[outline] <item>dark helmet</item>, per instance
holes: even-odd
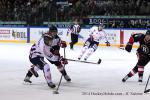
[[[150,35],[150,30],[147,30],[146,33],[146,35]]]
[[[57,27],[53,25],[52,24],[49,28],[49,32],[58,32]]]

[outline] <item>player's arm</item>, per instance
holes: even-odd
[[[54,61],[58,62],[61,62],[63,64],[68,64],[67,58],[66,60],[63,56],[60,55],[60,50],[58,48],[58,46],[53,47],[50,51],[53,55],[50,59],[49,57],[48,60],[56,62]],[[60,45],[59,47],[60,49]]]
[[[68,29],[67,32],[67,36],[72,32],[73,26],[72,24]]]
[[[142,37],[143,34],[141,33],[135,33],[131,35],[128,42],[127,43],[125,47],[125,50],[129,52],[131,52],[133,44],[135,43],[133,42],[139,42],[141,37]]]
[[[81,28],[82,27],[78,26],[77,31],[79,34],[81,32]]]
[[[58,47],[60,50],[60,46],[62,48],[66,48],[67,46],[67,45],[66,41],[60,39],[60,37],[57,38],[59,38],[57,44],[55,48],[57,49]]]

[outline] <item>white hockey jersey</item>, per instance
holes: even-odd
[[[68,28],[67,34],[72,34],[70,33],[76,34],[80,34],[78,33],[82,30],[81,29],[80,25],[76,24],[75,25],[71,25],[70,28]]]
[[[57,39],[53,39],[52,44],[51,46],[48,46],[44,44],[44,42],[43,38],[39,38],[41,39],[33,45],[30,50],[30,56],[31,58],[40,57],[44,57],[49,60],[52,61],[58,61],[59,60],[59,56],[52,54],[52,52],[50,52],[50,49],[54,46],[59,44],[57,43],[61,40]]]
[[[92,36],[94,41],[99,42],[101,41],[99,40],[105,39],[103,40],[108,41],[106,35],[105,31],[102,31],[104,30],[99,31],[97,26],[93,26],[90,30],[89,32],[90,36]]]

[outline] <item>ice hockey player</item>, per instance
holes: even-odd
[[[107,39],[105,31],[103,29],[103,24],[101,23],[97,26],[99,27],[95,26],[94,26],[90,29],[89,34],[90,34],[89,37],[85,42],[83,47],[81,51],[81,53],[78,58],[79,61],[85,53],[85,55],[84,60],[86,61],[90,55],[92,55],[96,50],[98,46],[101,39],[104,39],[106,42],[105,41],[106,45],[106,46],[110,46],[110,44]]]
[[[60,47],[65,48],[67,46],[65,41],[60,41],[62,40],[58,37],[57,32],[58,32],[56,27],[52,25],[49,29],[49,32],[46,33],[42,35],[42,36],[37,43],[36,43],[31,47],[30,52],[29,59],[32,64],[33,64],[31,68],[28,71],[24,80],[26,82],[32,83],[31,82],[30,78],[31,78],[33,74],[36,78],[37,77],[39,76],[37,72],[38,70],[42,70],[44,74],[44,76],[49,87],[54,88],[55,88],[55,84],[52,82],[51,71],[50,73],[50,68],[49,64],[44,61],[44,57],[45,58],[52,64],[56,65],[58,70],[59,70],[64,77],[66,81],[71,81],[70,77],[67,75],[66,71],[63,67],[63,64],[68,64],[68,61],[60,55],[59,51]]]
[[[74,45],[78,42],[79,34],[81,30],[81,28],[77,21],[78,20],[76,20],[73,25],[71,25],[67,32],[67,37],[69,33],[71,36],[71,42],[69,43],[70,45],[70,49],[74,50],[72,49],[74,49]]]
[[[138,73],[138,78],[139,76],[138,82],[142,82],[143,80],[144,67],[147,65],[150,60],[150,30],[148,30],[147,29],[146,34],[138,33],[132,34],[131,37],[130,37],[128,42],[125,48],[126,51],[131,52],[132,48],[134,42],[139,42],[139,46],[137,50],[137,54],[138,58],[137,64],[135,66],[122,80],[122,82],[126,82],[127,79],[132,77],[133,76],[137,73]]]

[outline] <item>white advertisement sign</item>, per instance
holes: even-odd
[[[27,28],[0,28],[0,40],[27,40]]]
[[[48,31],[48,28],[30,28],[30,40],[33,41],[37,41],[42,35],[44,33]],[[120,34],[120,30],[110,30],[109,29],[105,30],[105,31],[107,35],[108,40],[112,43],[114,44],[119,43]],[[69,42],[70,42],[70,33],[67,37],[67,30],[69,29],[63,28],[59,28],[58,30],[58,34],[61,39],[66,41]],[[79,35],[80,35],[79,38],[79,42],[83,42],[81,43],[85,42],[85,41],[89,36],[89,29],[81,29],[81,31]],[[104,43],[105,41],[106,40],[102,40],[101,43]]]
[[[19,27],[12,28],[10,27],[0,27],[0,40],[3,41],[3,40],[6,41],[27,41],[27,38],[30,38],[30,43],[34,43],[35,42],[41,37],[43,33],[48,32],[48,28],[43,27],[39,28],[32,28],[32,26],[29,30],[30,37],[27,37],[27,28]],[[146,30],[132,30],[124,29],[126,30],[114,29],[104,29],[105,33],[106,32],[108,40],[110,43],[112,45],[117,46],[115,45],[120,45],[120,44],[122,40],[124,45],[128,42],[129,38],[130,37],[132,33],[141,33],[145,34]],[[65,28],[59,28],[58,30],[58,34],[61,39],[65,41],[70,42],[71,38],[70,40],[70,33],[67,37],[67,30],[69,29]],[[79,42],[77,43],[83,44],[89,36],[89,29],[81,29],[81,32],[79,34]],[[101,44],[105,44],[105,40],[101,40],[100,43]],[[121,30],[123,34],[121,36]],[[135,43],[135,45],[138,45],[138,43]]]

